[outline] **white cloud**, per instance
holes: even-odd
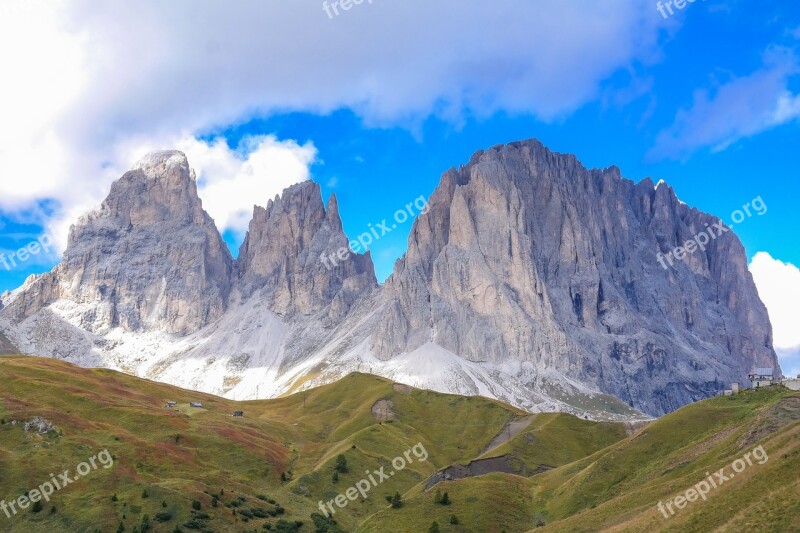
[[[699,90],[695,92],[692,106],[678,112],[672,125],[658,134],[655,147],[647,154],[650,159],[669,158],[682,158],[698,148],[709,147],[714,151],[721,151],[737,141],[800,118],[800,94],[795,94],[789,90],[789,80],[800,72],[800,65],[794,51],[779,47],[772,47],[764,54],[764,67],[749,75],[733,79],[716,87],[715,91]]]
[[[206,135],[253,116],[292,110],[324,113],[344,106],[356,110],[369,124],[413,126],[432,113],[457,122],[465,115],[484,116],[498,110],[533,114],[546,119],[561,117],[600,95],[602,83],[620,69],[655,58],[659,25],[668,24],[654,14],[653,6],[636,0],[584,0],[544,3],[539,2],[458,0],[378,0],[328,19],[319,0],[266,1],[240,0],[233,4],[211,0],[186,0],[127,2],[97,2],[85,0],[4,0],[0,5],[0,63],[4,68],[0,92],[0,209],[7,213],[30,208],[47,198],[61,205],[50,224],[64,225],[107,193],[109,183],[126,168],[132,147]],[[210,197],[206,203],[238,228],[242,223],[230,211],[233,205],[215,207]],[[215,165],[223,171],[232,170],[212,147],[203,157],[220,158]],[[246,177],[229,178],[241,187]]]
[[[309,167],[316,158],[317,151],[311,142],[301,146],[293,141],[281,142],[272,136],[247,138],[246,155],[235,152],[228,147],[224,139],[218,139],[209,144],[192,138],[176,143],[177,148],[186,153],[191,165],[197,172],[199,191],[205,207],[220,229],[233,231],[242,236],[246,231],[253,212],[253,204],[263,205],[292,184],[309,179]]]
[[[774,259],[768,252],[758,252],[753,258],[749,266],[761,299],[767,307],[773,328],[774,344],[780,358],[784,373],[788,375],[795,375],[800,372],[800,328],[797,321],[800,316],[800,267]]]

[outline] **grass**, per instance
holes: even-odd
[[[336,383],[273,400],[236,402],[104,370],[83,369],[51,359],[10,356],[0,360],[0,499],[10,501],[106,449],[115,457],[113,468],[99,468],[55,494],[39,514],[25,510],[8,520],[0,511],[0,530],[115,532],[121,522],[127,532],[138,530],[147,514],[154,532],[186,531],[247,532],[303,521],[299,533],[316,532],[311,514],[320,512],[316,502],[331,500],[366,476],[421,443],[428,460],[412,455],[413,463],[334,514],[340,530],[368,532],[425,532],[435,519],[443,532],[595,531],[599,529],[626,531],[699,531],[734,528],[780,531],[800,530],[796,511],[800,449],[798,394],[777,387],[696,403],[653,422],[629,437],[621,424],[591,422],[563,414],[538,414],[524,431],[485,456],[508,456],[532,469],[543,464],[558,468],[529,478],[499,473],[441,483],[436,487],[449,492],[450,506],[434,504],[432,491],[423,491],[424,482],[439,469],[476,459],[507,423],[526,414],[501,402],[417,390],[397,391],[390,380],[354,373]],[[761,443],[771,457],[765,465],[754,466],[710,495],[708,503],[696,502],[667,521],[656,510],[657,501],[670,499]],[[42,435],[23,431],[21,423],[39,416],[53,422],[59,430]],[[390,400],[395,420],[377,421],[370,410],[377,400]],[[347,460],[348,470],[332,480],[336,459],[341,453]],[[392,510],[383,496],[402,493],[404,506]],[[178,401],[178,410],[163,408],[166,400]],[[203,402],[204,409],[188,408],[190,401]],[[245,412],[244,419],[230,416],[237,409]],[[201,511],[191,508],[199,500]],[[456,514],[459,524],[448,522]]]

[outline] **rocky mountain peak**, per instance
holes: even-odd
[[[241,289],[246,296],[259,289],[269,295],[270,308],[280,315],[311,314],[327,309],[334,302],[336,316],[341,317],[361,294],[377,287],[372,261],[368,255],[349,253],[343,258],[338,257],[340,250],[349,250],[347,237],[343,233],[335,195],[329,199],[327,212],[323,204],[319,185],[310,180],[292,186],[267,204],[266,208],[255,207],[252,221],[239,253],[239,273]]]
[[[680,202],[670,186],[654,187],[649,179],[638,185],[621,177],[618,167],[588,170],[573,156],[551,152],[536,140],[500,145],[474,154],[467,165],[446,172],[430,201],[430,211],[415,221],[406,253],[385,286],[387,302],[371,345],[380,359],[416,350],[430,341],[469,360],[500,365],[513,361],[560,371],[617,396],[645,412],[659,414],[711,394],[733,381],[744,382],[752,366],[779,367],[771,344],[770,323],[748,271],[743,247],[732,232],[715,241],[705,250],[665,271],[659,264],[656,253],[680,245],[714,219]]]

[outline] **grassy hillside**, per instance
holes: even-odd
[[[800,531],[800,395],[780,386],[699,402],[664,417],[593,454],[527,479],[505,474],[440,483],[440,490],[448,490],[451,505],[435,505],[432,493],[419,494],[399,510],[384,510],[359,528],[365,532],[396,531],[427,531],[435,520],[441,532],[516,532],[668,531],[691,532],[747,530],[781,532]],[[728,480],[707,489],[705,502],[695,493],[695,501],[682,502],[682,510],[673,505],[671,514],[665,504],[701,482],[721,469]],[[574,421],[554,433],[562,438],[563,446],[552,449],[546,444],[534,454],[540,460],[553,454],[566,454],[587,435],[574,435]],[[535,435],[558,423],[561,415],[541,415],[529,429]],[[525,456],[519,448],[526,438],[524,433],[503,446]],[[750,453],[750,463],[736,463],[741,472],[735,473],[732,463]],[[658,510],[661,501],[668,519]],[[752,451],[761,445],[765,455]],[[459,524],[448,523],[454,514]],[[601,428],[592,424],[592,432]]]
[[[628,437],[623,425],[593,422],[558,413],[532,416],[499,402],[410,389],[370,375],[353,374],[336,383],[275,400],[235,402],[103,370],[82,369],[55,360],[14,356],[0,359],[0,500],[11,501],[107,449],[115,461],[109,469],[100,466],[56,493],[36,513],[29,507],[8,519],[0,510],[0,531],[122,531],[173,531],[426,532],[435,519],[443,532],[524,532],[542,524],[537,531],[660,530],[703,531],[726,525],[768,524],[764,531],[798,530],[793,507],[798,497],[798,394],[776,389],[699,402],[661,419]],[[709,501],[693,503],[666,521],[655,507],[703,479],[705,470],[718,469],[760,443],[770,455],[767,464],[755,466],[709,495]],[[466,465],[477,459],[502,458],[518,472],[549,471],[529,477],[505,472],[442,482],[426,492],[423,485],[435,472],[455,464]],[[336,510],[334,524],[321,518],[318,501],[331,501],[383,467],[388,478]],[[56,426],[43,433],[23,426],[39,416]],[[435,490],[448,491],[450,506],[434,503]],[[403,500],[393,509],[384,497],[399,493]],[[405,455],[406,468],[395,468],[391,460]],[[347,464],[334,477],[340,455]],[[167,400],[177,401],[176,408],[164,408]],[[202,402],[203,408],[190,407],[189,402]],[[239,409],[245,417],[230,416]],[[448,523],[454,514],[459,524]]]

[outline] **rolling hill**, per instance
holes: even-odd
[[[531,415],[497,401],[418,390],[370,375],[352,374],[335,383],[273,400],[236,402],[106,370],[80,368],[58,360],[6,355],[0,361],[0,499],[10,502],[85,462],[87,474],[55,492],[35,513],[30,506],[7,518],[0,510],[0,531],[173,532],[328,531],[425,532],[435,519],[440,531],[509,532],[541,531],[654,530],[677,528],[687,532],[757,524],[765,531],[789,531],[800,527],[795,509],[798,496],[800,395],[778,387],[695,403],[642,427],[584,420],[564,413]],[[769,461],[749,467],[743,474],[708,495],[709,502],[694,502],[667,520],[660,515],[656,503],[669,500],[760,444],[769,455]],[[339,507],[334,503],[333,521],[323,517],[319,508],[382,468],[393,473]],[[114,466],[88,469],[88,462],[107,450]],[[450,505],[434,503],[436,490],[449,493]],[[403,501],[392,507],[384,497],[398,493]]]

